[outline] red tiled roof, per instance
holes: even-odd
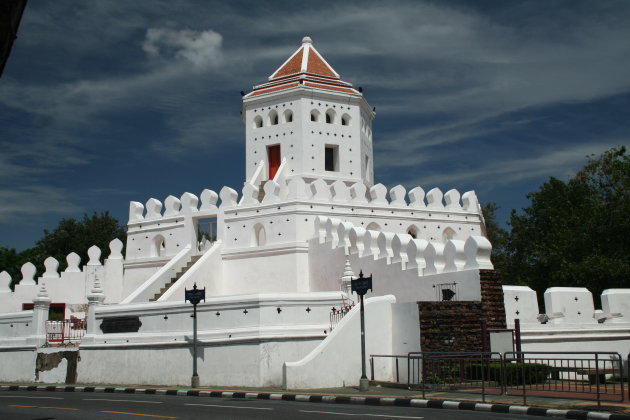
[[[360,93],[354,89],[350,83],[342,81],[338,74],[323,58],[313,46],[310,37],[304,37],[302,44],[269,78],[268,82],[254,87],[252,92],[245,96],[250,97],[283,90],[300,86],[340,92],[351,93],[360,95]]]
[[[285,64],[274,73],[274,78],[277,78],[297,73],[299,73],[301,68],[302,62],[302,58],[305,47],[301,47]]]

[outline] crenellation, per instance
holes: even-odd
[[[12,279],[10,275],[7,271],[3,271],[1,272],[0,273],[0,292],[9,292],[11,291],[10,286]]]
[[[161,213],[162,211],[162,202],[154,198],[150,198],[146,203],[145,207],[146,211],[144,218],[145,220],[156,219],[163,217]]]
[[[237,205],[238,199],[238,192],[233,189],[229,187],[225,186],[220,190],[219,196],[221,200],[220,208],[227,208],[232,207]]]
[[[218,195],[215,191],[208,189],[204,189],[200,195],[200,200],[201,204],[199,210],[201,211],[208,212],[217,211],[217,205]]]
[[[81,270],[79,266],[81,261],[81,257],[77,254],[74,252],[72,252],[66,256],[67,268],[63,271],[67,273],[77,272],[81,272]]]
[[[59,278],[60,276],[58,272],[59,262],[58,260],[51,256],[48,256],[44,261],[45,271],[41,277],[48,279],[55,278]]]
[[[350,187],[351,203],[360,204],[364,204],[368,203],[367,193],[367,189],[366,185],[361,182],[357,182]]]
[[[199,199],[196,195],[189,192],[184,192],[180,198],[181,208],[180,212],[186,215],[190,215],[198,212]]]
[[[453,272],[463,270],[466,264],[465,241],[459,240],[450,240],[445,244],[444,251],[445,264],[443,272]]]
[[[180,214],[181,206],[181,202],[176,196],[170,195],[165,199],[164,204],[165,208],[163,216],[166,217],[171,217],[176,216]]]
[[[392,240],[395,234],[391,232],[385,231],[380,231],[377,240],[377,244],[378,250],[377,259],[385,259],[386,263],[390,265],[393,252],[391,246]]]
[[[268,180],[265,184],[263,188],[265,193],[262,203],[266,204],[271,203],[275,203],[281,200],[280,196],[281,188],[277,182],[273,180]]]
[[[332,197],[331,201],[337,203],[348,203],[350,200],[350,190],[342,180],[337,180],[332,183],[331,187]]]
[[[28,263],[23,264],[21,268],[21,272],[22,276],[21,281],[20,279],[19,284],[23,286],[28,285],[35,285],[36,283],[34,277],[36,273],[36,269],[35,265],[30,262],[26,262]]]
[[[88,254],[89,260],[87,264],[87,266],[101,266],[100,258],[101,256],[101,249],[95,245],[92,245],[88,250]]]
[[[424,275],[424,269],[426,266],[426,261],[424,256],[426,249],[429,244],[428,240],[420,239],[411,239],[407,244],[406,248],[407,260],[406,265],[407,269],[417,269],[420,276]]]
[[[427,207],[429,209],[444,209],[443,201],[443,193],[439,188],[435,187],[426,193]]]
[[[414,188],[408,192],[409,200],[410,200],[409,207],[414,208],[423,209],[427,208],[424,200],[425,198],[425,190],[418,186]]]
[[[429,275],[442,273],[445,265],[444,254],[444,244],[436,242],[429,242],[428,246],[425,249],[424,253],[426,266],[424,270],[424,275]]]
[[[129,223],[140,221],[144,220],[143,211],[144,213],[144,206],[142,203],[134,201],[130,201],[129,212]]]
[[[375,205],[381,205],[385,206],[389,205],[386,197],[387,193],[387,188],[382,184],[380,183],[373,186],[369,189],[370,204]]]
[[[242,189],[242,197],[239,205],[247,206],[257,204],[259,203],[258,196],[259,198],[259,188],[256,186],[246,181]]]
[[[389,194],[391,199],[390,206],[395,207],[400,207],[402,208],[407,207],[407,203],[405,200],[406,190],[402,185],[398,185],[389,190]]]
[[[470,235],[466,240],[464,247],[464,251],[466,258],[466,263],[464,267],[466,269],[494,269],[490,259],[491,257],[492,246],[486,237],[474,235]]]
[[[455,189],[451,189],[444,194],[444,199],[446,204],[445,209],[452,211],[459,211],[464,210],[460,204],[460,192]]]

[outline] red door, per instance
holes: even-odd
[[[269,179],[273,179],[280,165],[280,145],[274,145],[272,146],[268,146],[267,150],[268,154],[269,170]]]

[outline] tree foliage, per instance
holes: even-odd
[[[43,271],[43,260],[49,256],[56,258],[60,262],[59,269],[63,270],[67,267],[66,256],[73,251],[80,256],[82,263],[87,263],[88,259],[87,250],[94,244],[102,250],[101,260],[109,251],[109,242],[118,237],[124,244],[126,240],[126,233],[124,227],[113,217],[107,211],[99,214],[93,212],[92,216],[84,215],[80,221],[72,218],[62,219],[52,231],[44,230],[43,236],[36,242],[36,246],[18,253],[14,249],[0,248],[0,272],[6,270],[11,276],[14,283],[21,278],[20,270],[22,265],[29,261],[36,265],[38,277]]]
[[[567,182],[552,177],[536,191],[528,194],[531,204],[520,213],[513,210],[508,224],[511,228],[497,265],[503,273],[504,283],[529,285],[540,294],[549,286],[567,286],[587,287],[596,297],[606,288],[630,287],[630,159],[624,147],[609,149],[599,157],[590,156],[587,165]]]

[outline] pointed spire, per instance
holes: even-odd
[[[360,92],[353,88],[351,84],[341,80],[340,76],[320,54],[313,45],[313,40],[307,35],[302,38],[302,43],[294,53],[279,67],[269,77],[269,82],[260,85],[254,86],[253,91],[245,95],[244,100],[255,96],[274,93],[282,90],[307,88],[345,93],[362,96]]]
[[[351,267],[350,262],[347,257],[346,260],[343,274],[340,280],[340,284],[342,292],[346,293],[351,300],[352,298],[351,285],[351,281],[354,277],[354,273]]]
[[[42,282],[40,289],[37,296],[40,298],[47,298],[49,297],[45,283]]]
[[[299,73],[309,73],[339,79],[339,75],[323,58],[314,47],[312,39],[306,35],[302,40],[302,44],[295,53],[276,70],[268,79],[271,80]]]

